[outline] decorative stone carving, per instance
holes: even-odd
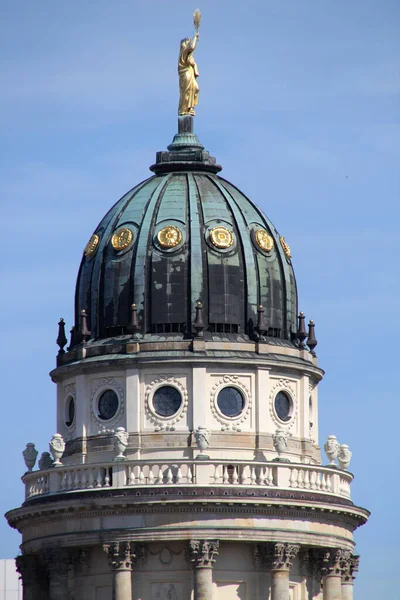
[[[45,470],[51,468],[53,464],[53,460],[49,452],[43,452],[38,462],[39,469],[41,470]]]
[[[53,436],[49,444],[50,451],[53,457],[54,461],[53,466],[59,466],[62,464],[60,460],[65,450],[65,443],[61,434],[57,433],[53,435]]]
[[[278,455],[278,459],[273,459],[283,462],[289,462],[288,459],[282,459],[281,456],[286,450],[288,443],[288,436],[286,432],[282,429],[278,429],[273,436],[274,447]]]
[[[321,571],[323,576],[341,576],[344,566],[348,562],[352,555],[349,550],[339,549],[332,549],[324,552],[322,556],[321,567]]]
[[[35,443],[27,443],[26,446],[25,450],[22,452],[26,467],[27,467],[28,471],[30,473],[35,465],[38,453],[38,452],[35,447]]]
[[[339,448],[340,446],[335,435],[329,435],[324,447],[325,452],[330,462],[329,466],[336,466],[334,461],[338,458]]]
[[[213,567],[219,550],[219,540],[189,540],[189,557],[190,561],[195,568],[208,568]]]
[[[241,431],[240,425],[245,422],[248,417],[252,407],[252,398],[249,389],[245,386],[237,375],[224,375],[213,385],[210,396],[211,406],[211,410],[214,417],[221,425],[221,431]],[[238,415],[234,417],[229,417],[223,414],[219,409],[217,403],[218,395],[222,388],[227,386],[229,384],[233,384],[233,386],[238,388],[242,393],[245,401],[245,405],[242,412]]]
[[[342,583],[352,583],[355,578],[355,573],[358,571],[359,567],[360,556],[353,555],[355,556],[350,556],[342,560]]]
[[[107,554],[109,565],[113,571],[122,571],[131,570],[133,566],[143,561],[144,557],[144,547],[130,542],[113,542],[109,543],[103,544],[103,551]]]
[[[205,450],[209,447],[210,439],[210,433],[206,427],[199,426],[194,433],[195,440],[200,453],[199,457],[207,456],[203,454]]]
[[[274,401],[276,396],[279,391],[285,392],[289,395],[292,402],[292,406],[291,417],[289,421],[285,422],[285,431],[289,431],[294,425],[296,421],[298,410],[298,404],[296,400],[295,387],[292,380],[280,378],[279,380],[275,380],[275,382],[272,386],[273,380],[271,378],[271,388],[269,398],[269,408],[271,417],[277,428],[282,428],[282,423],[277,416],[274,409]]]
[[[118,455],[113,459],[116,461],[120,461],[125,460],[124,453],[128,445],[129,433],[122,427],[118,427],[114,434],[114,448]]]
[[[265,544],[257,544],[253,551],[253,555],[256,565],[261,566],[267,569],[280,570],[289,570],[295,557],[296,557],[300,550],[300,546],[286,543],[269,543]]]
[[[186,415],[188,404],[188,394],[187,390],[180,380],[172,376],[162,375],[146,386],[145,399],[145,405],[146,415],[155,426],[155,431],[174,431],[176,428],[176,424]],[[171,385],[179,390],[182,397],[182,402],[178,411],[169,417],[165,417],[158,414],[154,411],[152,404],[152,398],[155,391],[163,385]]]
[[[124,412],[125,406],[125,397],[123,389],[116,379],[112,377],[102,378],[96,382],[96,385],[92,388],[91,399],[91,409],[93,425],[96,427],[100,425],[99,434],[110,433],[114,433],[116,426],[120,420]],[[119,404],[118,409],[115,414],[111,419],[107,420],[106,424],[98,417],[97,408],[98,399],[105,390],[110,389],[114,391],[118,397]]]
[[[346,444],[341,444],[339,448],[338,457],[338,461],[341,469],[346,470],[349,468],[352,456],[352,452],[350,450],[348,445]]]

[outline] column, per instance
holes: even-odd
[[[46,595],[43,589],[44,578],[44,574],[41,569],[38,559],[35,555],[23,555],[21,556],[17,556],[15,560],[17,570],[20,574],[23,586],[23,600],[36,600],[39,598],[45,598]]]
[[[277,543],[273,544],[263,544],[257,545],[254,554],[257,562],[270,570],[271,576],[271,600],[290,600],[290,589],[289,580],[290,570],[293,561],[300,549],[299,545],[283,543]]]
[[[342,600],[342,587],[341,583],[342,569],[343,562],[347,560],[351,555],[350,551],[339,549],[332,549],[323,553],[321,569],[323,577],[323,600]]]
[[[130,542],[114,542],[103,545],[103,549],[106,553],[108,557],[108,561],[113,573],[113,585],[112,600],[132,600],[132,568],[140,561],[143,556],[143,547]]]
[[[219,544],[219,540],[189,540],[189,558],[194,568],[194,600],[212,600],[213,596],[213,585],[212,572],[213,566],[218,555]]]
[[[343,561],[342,568],[341,586],[342,594],[342,600],[353,600],[353,590],[354,584],[355,574],[358,570],[360,557],[358,556],[350,556],[345,560]]]

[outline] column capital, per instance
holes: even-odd
[[[321,571],[323,576],[341,576],[342,572],[343,566],[352,556],[351,551],[342,549],[330,549],[324,551],[322,555],[321,564]]]
[[[349,557],[344,559],[342,563],[342,571],[341,575],[342,579],[342,583],[353,583],[355,578],[355,574],[358,570],[359,566],[360,556],[358,555],[349,556]]]
[[[274,570],[290,570],[294,559],[300,551],[300,545],[290,544],[289,543],[277,543],[256,544],[253,554],[255,562],[258,567],[262,567]]]
[[[25,585],[29,582],[34,582],[39,580],[42,574],[41,566],[37,556],[35,555],[20,555],[15,558],[16,569]]]
[[[212,568],[218,555],[219,545],[219,540],[190,540],[188,551],[190,561],[195,568]]]
[[[107,554],[109,565],[113,571],[130,570],[137,564],[143,560],[144,554],[144,546],[127,541],[121,542],[114,542],[103,544],[103,551]]]

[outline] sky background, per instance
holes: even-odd
[[[320,385],[320,444],[332,433],[353,449],[351,471],[357,476],[351,490],[354,501],[372,511],[371,520],[354,535],[361,560],[354,599],[398,598],[399,528],[399,368],[398,364],[400,289],[398,261],[399,235],[400,67],[400,3],[396,0],[303,0],[228,2],[224,0],[203,0],[199,6],[203,15],[196,57],[199,66],[201,91],[195,126],[200,140],[224,168],[222,173],[262,208],[291,246],[299,293],[299,308],[316,322],[317,354],[327,376]],[[42,453],[55,430],[56,391],[47,374],[55,366],[57,323],[61,315],[72,326],[74,287],[82,250],[103,214],[129,189],[148,176],[157,150],[165,149],[176,131],[178,92],[176,65],[180,38],[192,34],[192,14],[197,5],[178,0],[58,1],[51,0],[4,2],[0,27],[0,169],[1,235],[0,354],[2,410],[0,452],[2,479],[0,514],[22,503],[24,463],[21,454],[27,441],[33,441]],[[0,519],[0,557],[14,557],[18,551],[19,535]]]

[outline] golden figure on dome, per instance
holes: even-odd
[[[198,68],[193,55],[199,36],[198,30],[200,24],[201,14],[198,8],[193,15],[196,32],[192,39],[186,38],[181,41],[178,63],[179,84],[180,92],[180,98],[178,110],[178,115],[183,116],[187,115],[192,116],[196,115],[194,109],[198,102],[199,87],[197,80],[199,75]]]

